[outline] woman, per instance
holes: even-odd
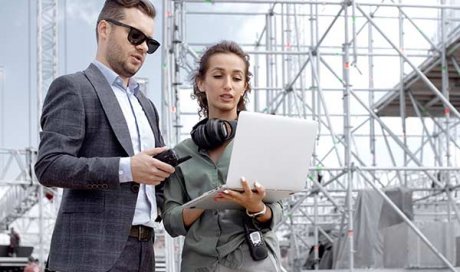
[[[242,206],[241,210],[235,209],[221,210],[183,209],[181,205],[209,190],[225,183],[229,164],[232,145],[231,140],[233,133],[216,141],[216,137],[212,137],[213,133],[207,133],[212,120],[224,120],[228,130],[233,131],[231,127],[232,121],[237,119],[239,111],[245,110],[245,99],[250,89],[249,57],[235,42],[223,41],[207,49],[201,57],[198,69],[192,78],[193,82],[194,96],[198,101],[200,108],[199,115],[207,118],[195,125],[191,138],[178,144],[175,149],[179,156],[191,155],[192,159],[179,165],[165,186],[164,225],[169,234],[174,237],[184,234],[185,238],[182,255],[181,271],[280,271],[279,262],[280,258],[278,241],[272,229],[281,219],[282,209],[280,202],[267,204],[262,201],[266,190],[258,183],[254,184],[242,178],[241,182],[245,192],[226,190],[219,196],[219,201],[233,201]],[[249,242],[245,238],[244,220],[248,221],[255,229],[259,229],[268,250],[268,257],[255,261],[250,252]]]

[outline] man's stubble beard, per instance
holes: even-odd
[[[107,55],[107,60],[111,68],[119,75],[126,78],[130,78],[136,74],[142,65],[141,65],[136,69],[129,65],[126,59],[123,59],[125,55],[125,52],[119,47],[115,41],[109,39],[109,43]]]

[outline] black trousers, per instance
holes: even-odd
[[[130,237],[129,236],[128,241],[119,258],[116,262],[114,266],[108,271],[113,272],[155,272],[155,263],[153,243],[153,238],[149,241],[140,241],[136,238]]]
[[[148,241],[139,241],[137,238],[129,237],[126,245],[121,254],[119,258],[114,265],[108,272],[155,272],[155,263],[153,243],[154,243],[154,234],[152,240]],[[47,264],[44,272],[54,272],[56,271],[49,270]]]

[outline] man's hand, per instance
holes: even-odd
[[[153,158],[153,156],[162,152],[168,149],[167,147],[163,147],[159,148],[154,148],[143,151],[131,157],[131,169],[134,182],[154,185],[158,185],[168,177],[175,171],[175,168],[170,165]]]

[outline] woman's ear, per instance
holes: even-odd
[[[200,92],[205,92],[204,85],[203,87],[203,82],[199,79],[196,80],[197,86]]]
[[[248,92],[249,84],[246,82],[244,90],[241,95],[242,96],[243,96]]]

